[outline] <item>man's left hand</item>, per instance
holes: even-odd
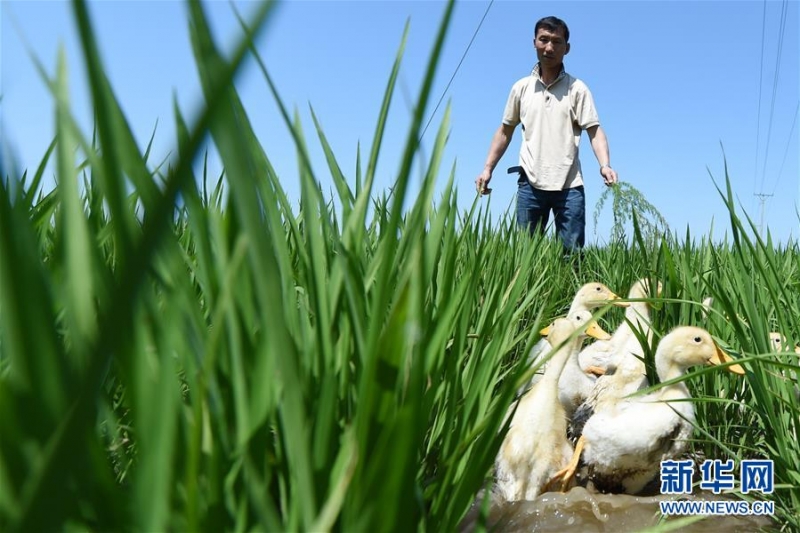
[[[605,166],[600,169],[600,172],[603,177],[605,185],[610,187],[618,183],[618,176],[616,172],[612,167]]]

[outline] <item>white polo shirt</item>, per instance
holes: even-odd
[[[600,124],[590,90],[582,81],[569,75],[563,70],[555,81],[547,86],[540,78],[538,62],[530,75],[516,82],[512,87],[504,112],[503,123],[510,126],[522,124],[523,134],[519,163],[526,173],[530,182],[535,188],[545,190],[562,190],[583,185],[580,162],[578,155],[581,131]]]

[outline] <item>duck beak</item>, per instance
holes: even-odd
[[[552,325],[548,325],[548,326],[540,330],[539,332],[543,337],[547,337],[550,333],[550,332]]]
[[[715,345],[716,351],[715,355],[709,360],[709,365],[719,365],[733,361],[733,358],[725,352],[718,346]],[[735,374],[744,375],[745,373],[744,369],[738,364],[734,364],[723,368],[726,370]]]
[[[592,321],[587,327],[586,332],[587,335],[599,340],[609,340],[611,337],[611,335],[605,331],[598,325],[596,321]]]
[[[612,305],[620,307],[630,307],[630,302],[623,302],[618,300],[622,299],[617,295],[613,293],[612,293],[609,299],[612,303]]]

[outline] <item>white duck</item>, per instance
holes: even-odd
[[[790,351],[789,345],[786,338],[778,332],[769,332],[769,340],[772,350],[777,353],[786,352]],[[785,379],[792,380],[795,384],[795,396],[800,400],[800,386],[798,386],[798,375],[796,371],[781,370],[781,375]],[[793,350],[796,354],[800,354],[800,346],[795,346]]]
[[[587,387],[585,378],[582,382],[574,371],[565,377],[575,376],[573,385],[565,384],[562,402],[566,404],[572,420],[571,435],[580,436],[583,425],[599,404],[614,402],[648,386],[643,349],[633,328],[641,335],[645,336],[648,343],[652,343],[652,331],[648,302],[631,302],[625,313],[625,319],[608,341],[598,341],[587,346],[579,355],[580,369],[586,374],[603,374]],[[629,293],[629,299],[643,299],[649,296],[649,280],[643,279],[633,284]],[[662,289],[660,281],[656,289],[656,295],[660,295]]]
[[[667,385],[648,395],[628,398],[599,407],[585,424],[566,478],[573,473],[581,453],[595,487],[602,492],[623,492],[634,495],[639,492],[659,473],[660,461],[679,457],[685,449],[694,425],[694,406],[689,400],[691,396],[684,380]],[[732,360],[716,344],[708,332],[701,328],[686,326],[676,328],[660,341],[656,354],[657,373],[662,383],[682,377],[690,366],[702,364],[720,364]],[[724,368],[736,374],[744,374],[743,368],[738,363]]]
[[[790,349],[786,348],[787,344],[786,338],[778,332],[769,332],[769,341],[773,351],[778,352],[784,352]],[[800,346],[794,346],[794,352],[800,355]]]
[[[557,319],[550,328],[549,337],[556,350],[542,379],[527,393],[520,400],[496,460],[496,479],[495,490],[505,501],[533,500],[568,463],[573,453],[572,447],[566,436],[567,421],[563,408],[558,400],[558,380],[561,372],[570,357],[574,358],[583,339],[587,334],[599,338],[609,338],[608,334],[601,330],[588,311],[580,311],[565,318]],[[573,334],[585,329],[585,333]]]
[[[562,373],[559,384],[559,397],[571,419],[580,405],[589,399],[592,404],[598,402],[598,397],[610,393],[622,397],[647,385],[645,365],[643,361],[644,351],[635,332],[645,336],[648,343],[652,343],[652,331],[650,322],[649,303],[641,301],[631,302],[625,311],[625,318],[609,340],[594,342],[582,350],[575,364],[567,366]],[[642,279],[633,284],[628,295],[628,299],[643,299],[649,296],[649,280]],[[659,281],[656,294],[661,295],[661,285]],[[609,376],[603,376],[609,368],[614,370]]]
[[[623,359],[628,359],[628,354],[634,354],[640,358],[644,358],[644,352],[635,332],[639,332],[647,338],[648,343],[652,343],[652,332],[650,320],[650,303],[643,301],[630,302],[625,312],[625,318],[614,332],[610,340],[592,343],[583,350],[579,357],[580,364],[583,369],[589,371],[595,370],[597,374],[602,374],[610,365],[615,366]],[[650,297],[650,281],[645,278],[637,281],[632,285],[628,294],[628,299],[635,300],[641,300]],[[656,297],[661,296],[662,286],[658,281],[655,293]]]
[[[625,302],[619,302],[620,297],[605,285],[599,282],[591,282],[582,286],[575,295],[569,308],[568,315],[582,311],[590,311],[609,303],[625,307],[631,305]],[[541,363],[537,371],[528,383],[524,385],[517,391],[520,395],[540,379],[546,369],[546,359],[552,348],[548,338],[543,337],[533,347],[528,356],[528,368]]]

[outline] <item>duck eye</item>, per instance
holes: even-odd
[[[601,287],[597,286],[596,289],[596,291],[600,292],[601,291]]]
[[[700,336],[696,336],[695,338],[694,336],[694,341],[698,343],[701,342],[701,338]]]
[[[780,339],[776,339],[775,342],[776,344],[780,344],[781,342],[781,340]]]

